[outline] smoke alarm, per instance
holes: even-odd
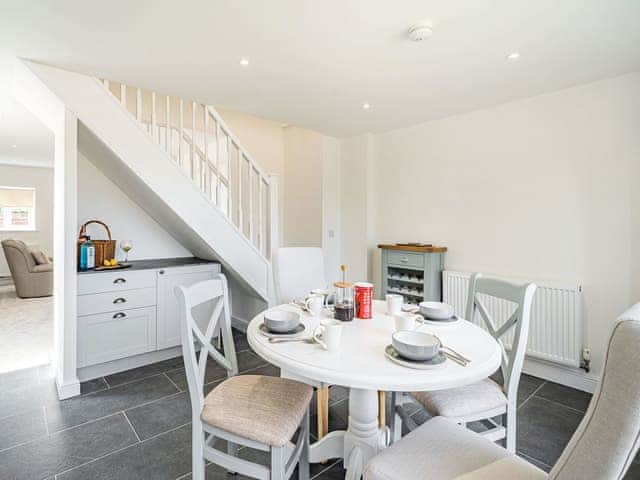
[[[418,42],[423,40],[431,36],[433,32],[431,24],[427,22],[423,22],[414,25],[409,28],[408,33],[409,38],[413,41]]]

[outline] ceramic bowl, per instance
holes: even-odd
[[[402,357],[410,360],[419,361],[424,361],[432,359],[440,353],[441,344],[437,337],[426,332],[410,331],[398,331],[392,335],[392,344],[397,353]]]
[[[420,313],[424,316],[429,319],[438,320],[446,320],[452,317],[454,313],[454,310],[452,306],[448,304],[440,302],[426,301],[419,304],[420,309]]]
[[[269,331],[277,333],[285,333],[294,330],[300,323],[300,315],[294,312],[285,310],[273,310],[264,314],[264,323]]]

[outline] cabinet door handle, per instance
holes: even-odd
[[[166,272],[164,270],[160,270],[159,273],[161,275],[162,275]]]
[[[118,278],[114,280],[113,283],[116,284],[126,283],[126,279],[122,278]]]
[[[121,297],[120,297],[113,300],[113,304],[126,303],[126,299]]]
[[[119,312],[113,315],[113,319],[117,319],[126,317],[126,314],[123,312]]]
[[[408,257],[404,256],[402,257],[401,258],[401,262],[404,263],[408,263],[408,259],[409,261]]]

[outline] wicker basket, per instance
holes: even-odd
[[[80,264],[80,247],[86,240],[86,229],[89,224],[99,224],[103,226],[106,232],[108,239],[106,240],[97,240],[92,238],[91,240],[95,248],[95,266],[102,266],[105,260],[115,258],[115,253],[116,241],[112,239],[111,233],[109,227],[104,222],[97,220],[90,220],[83,224],[80,229],[77,247],[78,267]]]

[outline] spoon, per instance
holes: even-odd
[[[317,342],[316,341],[313,337],[303,338],[275,338],[271,337],[273,338],[269,338],[269,343],[279,343],[300,342],[312,344]]]

